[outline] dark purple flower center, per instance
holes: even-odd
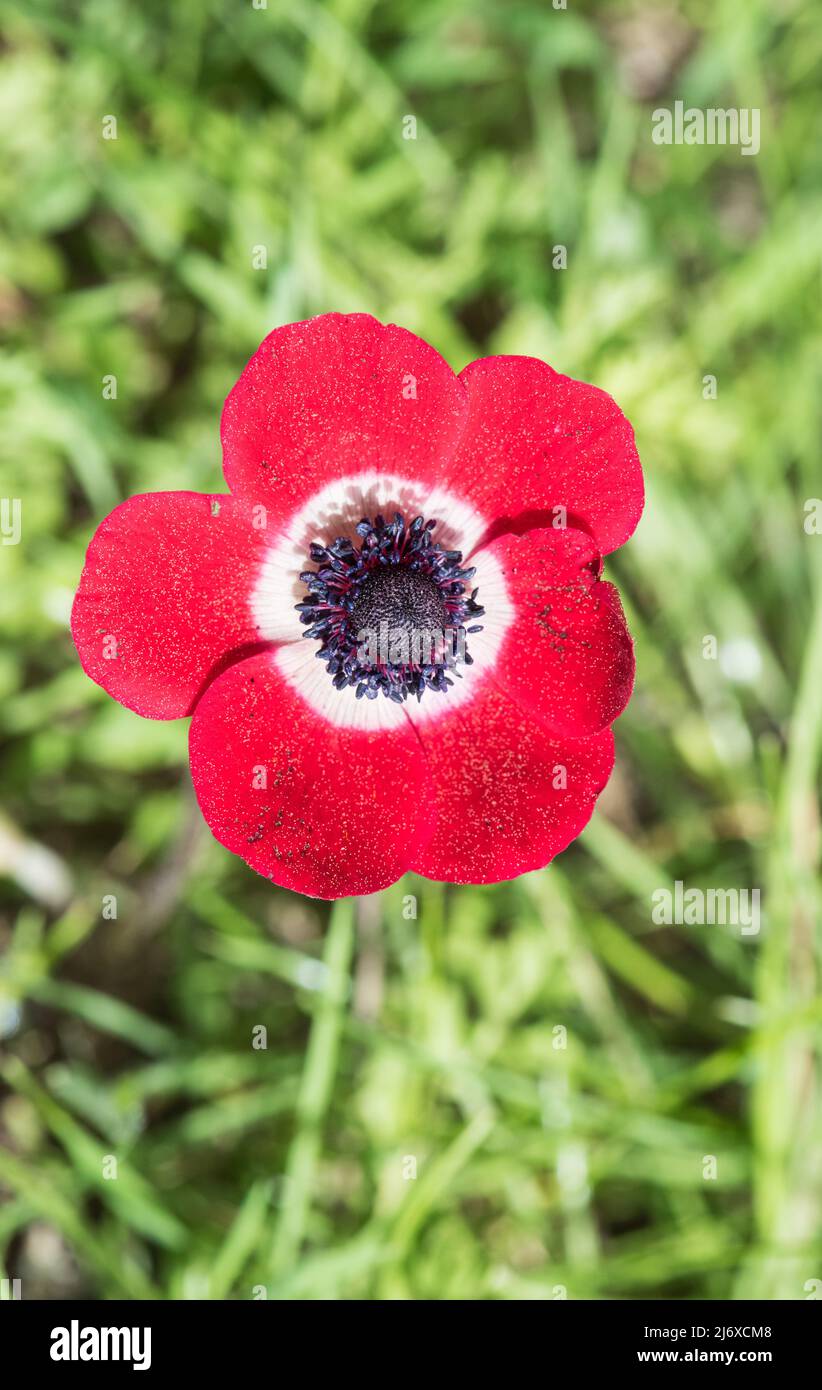
[[[480,625],[465,626],[466,621],[483,615],[484,610],[476,601],[477,590],[466,592],[466,584],[476,570],[462,567],[462,552],[446,550],[430,536],[437,523],[418,516],[408,525],[400,512],[390,524],[381,515],[358,522],[359,547],[343,535],[326,546],[314,541],[310,547],[310,558],[319,567],[300,574],[310,596],[296,605],[309,638],[321,640],[318,658],[326,662],[335,688],[356,687],[356,697],[373,699],[380,693],[400,703],[413,694],[420,700],[425,690],[447,691],[460,664],[473,662],[466,648],[466,634],[482,631]]]

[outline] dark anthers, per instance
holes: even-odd
[[[359,548],[343,535],[326,546],[313,541],[309,557],[319,567],[299,575],[310,596],[296,605],[308,637],[322,642],[316,657],[326,662],[335,688],[356,687],[357,698],[375,699],[380,692],[400,704],[413,694],[419,701],[426,690],[445,692],[452,685],[457,665],[473,663],[465,645],[466,634],[480,632],[482,625],[464,625],[486,611],[476,602],[478,589],[466,593],[466,584],[476,572],[473,567],[462,569],[462,552],[445,549],[431,537],[437,522],[418,516],[408,525],[399,511],[389,524],[381,515],[358,522]]]

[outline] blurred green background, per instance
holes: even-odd
[[[372,1299],[809,1298],[822,1293],[822,1118],[818,773],[822,724],[822,536],[807,530],[806,502],[820,494],[822,146],[818,117],[822,13],[810,0],[552,5],[551,0],[263,0],[4,1],[0,78],[1,496],[22,500],[21,543],[0,549],[2,817],[0,821],[0,1080],[0,1264],[29,1297]],[[272,326],[331,309],[366,310],[423,334],[457,368],[487,352],[529,353],[612,392],[635,425],[650,498],[638,534],[606,567],[621,588],[638,649],[637,693],[617,727],[618,767],[588,830],[549,870],[491,888],[453,890],[410,877],[382,895],[333,908],[272,888],[209,838],[189,791],[186,722],[150,723],[119,707],[83,676],[68,633],[69,606],[92,530],[119,499],[147,489],[220,489],[219,408],[247,357]],[[761,152],[653,144],[650,112],[679,98],[692,105],[761,108]],[[653,925],[650,894],[679,878],[688,886],[762,889],[763,929]],[[103,378],[114,374],[118,399],[103,399]]]

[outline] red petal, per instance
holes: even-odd
[[[546,525],[553,521],[552,508],[565,506],[568,524],[590,532],[604,555],[625,542],[634,530],[643,509],[643,480],[632,428],[611,397],[601,390],[557,373],[539,359],[503,355],[479,360],[468,365],[459,377],[469,392],[470,416],[460,448],[448,469],[448,475],[484,514],[498,518],[495,529],[502,530],[522,514],[534,513],[531,524]]]
[[[284,887],[312,896],[331,898],[377,891],[396,881],[433,831],[433,794],[422,752],[410,724],[378,732],[332,725],[322,718],[284,678],[272,653],[262,653],[228,669],[208,688],[197,706],[190,730],[191,770],[200,807],[215,837],[257,871]]]
[[[275,518],[287,517],[315,491],[332,480],[371,469],[435,482],[460,436],[467,413],[466,393],[451,369],[433,348],[410,332],[393,325],[385,326],[366,314],[331,314],[273,330],[250,360],[225,403],[221,426],[226,481],[235,494],[257,498],[273,509]]]
[[[599,557],[591,538],[576,530],[537,529],[520,536],[506,534],[484,549],[500,563],[515,615],[506,633],[494,670],[497,684],[538,717],[550,730],[576,738],[590,735],[611,724],[628,702],[633,686],[635,667],[633,644],[626,625],[619,596],[614,586],[598,579],[592,570],[599,568]]]
[[[578,835],[591,816],[595,800],[607,781],[613,765],[613,740],[609,729],[589,739],[570,740],[551,736],[489,682],[482,693],[455,716],[417,726],[437,789],[437,824],[433,837],[413,861],[412,868],[426,877],[458,883],[491,883],[543,867]]]
[[[103,521],[91,541],[72,613],[72,632],[84,670],[114,698],[143,716],[163,719],[179,717],[190,713],[206,680],[230,654],[254,644],[257,635],[247,603],[252,580],[260,562],[265,533],[253,529],[247,510],[229,495],[209,496],[186,491],[138,495],[121,504]]]

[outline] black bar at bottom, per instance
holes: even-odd
[[[445,1362],[462,1371],[493,1345],[497,1354],[538,1355],[548,1375],[552,1367],[647,1373],[672,1366],[686,1371],[704,1366],[741,1367],[760,1366],[784,1374],[795,1365],[815,1362],[822,1324],[814,1299],[801,1302],[597,1302],[551,1301],[512,1313],[509,1305],[493,1302],[478,1328],[452,1321],[434,1328],[434,1340],[428,1341],[419,1313],[405,1305],[400,1311],[399,1341],[385,1344],[380,1337],[398,1315],[380,1307],[364,1316],[358,1303],[345,1312],[344,1338],[337,1340],[333,1329],[334,1310],[311,1304],[303,1330],[299,1310],[273,1302],[36,1302],[0,1300],[0,1347],[5,1364],[58,1378],[121,1374],[219,1373],[282,1374],[284,1356],[292,1371],[316,1371],[319,1359],[346,1375],[365,1360],[369,1376],[410,1370],[417,1358],[420,1370],[441,1371]],[[437,1324],[442,1316],[433,1303],[425,1316]]]

